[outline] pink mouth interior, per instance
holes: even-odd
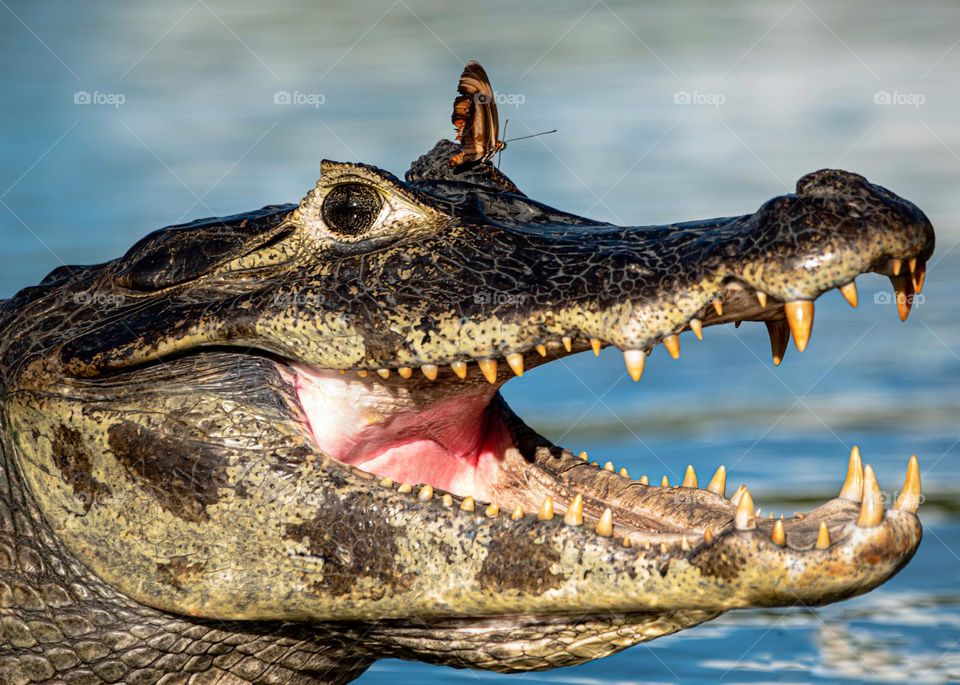
[[[403,386],[381,383],[378,378],[361,379],[354,376],[296,366],[297,392],[316,445],[327,455],[371,473],[403,483],[426,483],[461,496],[471,495],[479,499],[491,500],[491,488],[506,450],[514,445],[512,438],[499,411],[489,404],[496,390],[488,388],[426,402],[421,398],[415,400]]]

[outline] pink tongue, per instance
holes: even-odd
[[[490,392],[480,392],[443,400],[421,410],[387,392],[377,379],[351,380],[338,374],[297,367],[297,391],[301,405],[306,413],[315,442],[322,451],[334,458],[380,476],[387,476],[398,482],[425,483],[463,496],[468,495],[490,501],[490,488],[506,449],[513,444],[498,412],[489,408]]]

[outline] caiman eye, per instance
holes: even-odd
[[[380,214],[382,203],[379,193],[370,186],[358,183],[346,183],[334,187],[326,196],[322,205],[322,213],[325,224],[334,232],[350,236],[356,236],[367,230]]]

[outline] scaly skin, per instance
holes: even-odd
[[[911,558],[922,536],[913,502],[876,513],[872,472],[854,464],[844,496],[781,524],[754,520],[750,495],[725,499],[724,484],[653,487],[592,465],[539,437],[510,412],[496,391],[520,360],[526,368],[603,343],[641,354],[689,327],[746,319],[766,321],[782,339],[788,312],[869,270],[893,274],[898,288],[911,294],[933,249],[933,229],[917,207],[852,173],[824,170],[800,179],[797,194],[772,199],[750,216],[665,226],[625,228],[589,221],[534,203],[488,165],[458,173],[448,170],[449,142],[414,163],[405,183],[368,165],[323,162],[321,182],[299,204],[157,231],[116,260],[94,267],[62,267],[0,308],[0,406],[4,468],[0,482],[0,680],[5,683],[317,683],[350,681],[377,658],[390,656],[511,672],[576,664],[703,622],[733,608],[827,603],[866,592],[892,576]],[[366,462],[371,473],[346,463],[374,429],[397,439],[452,418],[493,439],[492,456],[468,469],[458,462],[449,488],[397,485],[377,469],[414,468],[416,460]],[[383,206],[356,236],[334,231],[325,213],[333,189],[349,182],[374,188]],[[355,432],[331,439],[324,412]],[[315,397],[350,398],[317,409]],[[469,362],[463,381],[448,365]],[[583,496],[582,525],[577,525],[576,494]]]

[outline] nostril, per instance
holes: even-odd
[[[830,197],[843,195],[847,196],[852,195],[851,190],[862,188],[868,184],[867,179],[858,174],[836,169],[822,169],[805,175],[797,181],[796,194],[807,197]]]

